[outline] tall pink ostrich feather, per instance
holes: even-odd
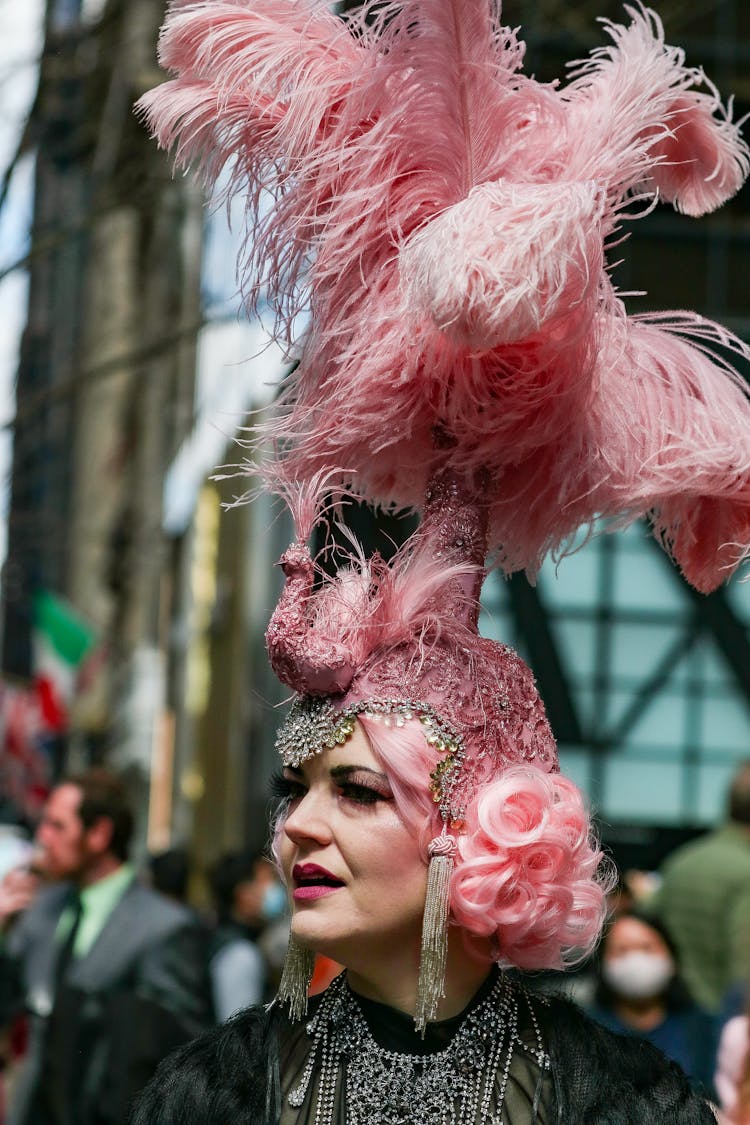
[[[278,473],[304,482],[344,466],[337,479],[384,505],[420,507],[435,460],[432,432],[437,424],[455,440],[439,462],[469,475],[483,469],[491,481],[489,543],[499,566],[534,574],[547,551],[562,551],[578,527],[599,518],[651,516],[656,534],[691,583],[705,592],[717,586],[750,552],[750,409],[747,387],[723,357],[728,350],[750,359],[750,349],[724,329],[688,311],[629,318],[607,272],[606,249],[621,225],[659,198],[691,216],[712,211],[738,191],[750,168],[747,145],[701,70],[686,66],[682,51],[666,45],[659,17],[642,6],[626,7],[628,26],[603,23],[610,41],[574,67],[566,86],[543,85],[521,73],[525,45],[503,24],[498,0],[371,0],[341,21],[322,0],[202,0],[172,6],[161,40],[161,62],[177,76],[142,99],[139,107],[162,145],[175,150],[178,164],[198,164],[210,186],[228,166],[227,190],[248,196],[245,274],[276,303],[279,333],[291,340],[296,317],[308,305],[311,313],[296,371],[266,432],[280,441]]]

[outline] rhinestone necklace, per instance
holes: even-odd
[[[315,1125],[334,1125],[336,1094],[341,1061],[345,1062],[346,1125],[499,1125],[514,1049],[519,1046],[532,1055],[543,1070],[549,1067],[549,1057],[542,1047],[540,1031],[532,1005],[528,1004],[536,1036],[536,1049],[531,1049],[518,1035],[518,992],[510,982],[500,976],[487,997],[470,1012],[446,1049],[425,1056],[396,1053],[378,1046],[342,974],[328,989],[319,1009],[306,1028],[313,1045],[301,1079],[288,1095],[289,1106],[301,1108],[314,1075],[318,1075]]]

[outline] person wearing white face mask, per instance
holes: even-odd
[[[694,1003],[679,974],[676,950],[668,933],[658,921],[637,910],[622,912],[612,920],[603,937],[599,952],[599,978],[590,1014],[609,1029],[648,1040],[681,1065],[696,1085],[709,1095],[713,1095],[712,1078],[717,1046],[718,1027],[714,1018]]]

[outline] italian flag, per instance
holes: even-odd
[[[96,636],[94,631],[66,600],[49,592],[39,592],[34,599],[33,662],[34,679],[44,724],[47,729],[58,731],[67,728],[70,703],[74,697],[78,670],[95,643]]]

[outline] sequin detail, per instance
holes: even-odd
[[[267,632],[268,651],[278,676],[301,696],[279,737],[279,748],[286,763],[298,765],[311,755],[347,737],[348,719],[365,711],[390,715],[398,723],[416,700],[428,739],[440,751],[428,782],[436,803],[455,820],[485,784],[511,765],[532,765],[548,773],[558,769],[556,744],[530,669],[511,648],[478,635],[477,627],[487,514],[482,479],[468,481],[442,468],[430,478],[421,527],[389,565],[352,558],[352,567],[315,585],[316,569],[306,546],[297,541],[281,559],[287,581]],[[315,707],[306,697],[318,697],[331,705]],[[445,446],[436,434],[438,450]]]
[[[401,725],[416,718],[422,725],[426,741],[443,755],[430,775],[430,789],[446,822],[457,822],[464,816],[464,809],[452,800],[455,783],[464,759],[463,739],[427,704],[416,700],[371,699],[337,710],[328,697],[298,696],[293,703],[288,716],[278,732],[275,744],[285,766],[296,769],[312,756],[339,745],[343,745],[354,730],[357,717],[364,714],[371,718]]]
[[[428,1056],[402,1054],[381,1048],[374,1040],[360,1008],[341,975],[329,988],[314,1019],[306,1026],[313,1045],[299,1084],[287,1095],[291,1107],[302,1107],[314,1075],[318,1078],[315,1125],[333,1125],[337,1089],[343,1060],[348,1125],[471,1125],[492,1125],[500,1121],[513,1055],[517,1048],[531,1054],[542,1069],[548,1069],[551,1061],[542,1044],[538,1022],[526,995],[500,976],[488,996],[469,1013],[446,1049]],[[529,1005],[537,1044],[532,1049],[518,1035],[519,995]]]

